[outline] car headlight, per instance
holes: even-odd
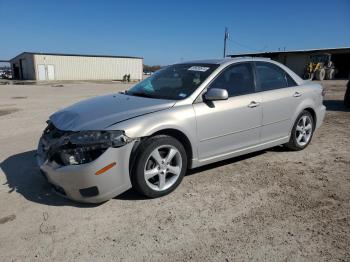
[[[129,138],[125,135],[123,131],[84,131],[73,133],[69,136],[69,140],[71,144],[76,145],[91,145],[95,144],[104,145],[110,147],[119,147],[125,145]]]
[[[61,149],[59,153],[60,159],[62,164],[67,165],[76,165],[88,163],[95,160],[100,156],[110,147],[120,147],[126,144],[132,140],[126,136],[123,131],[81,131],[79,132],[75,132],[71,134],[67,137],[67,142],[65,146]]]

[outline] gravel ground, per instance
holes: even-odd
[[[166,197],[150,200],[142,198],[131,190],[112,200],[100,205],[82,205],[61,198],[52,193],[49,186],[39,174],[34,157],[36,145],[49,115],[58,109],[85,98],[125,89],[129,86],[118,83],[66,83],[62,85],[8,85],[0,86],[0,247],[1,261],[151,261],[238,261],[243,260],[286,261],[350,261],[350,113],[342,105],[346,81],[323,81],[327,91],[325,103],[328,108],[324,124],[315,135],[309,147],[302,152],[288,152],[284,148],[278,147],[190,171],[176,191]]]

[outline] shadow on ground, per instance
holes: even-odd
[[[55,194],[46,180],[42,175],[36,162],[35,155],[36,151],[32,150],[11,156],[1,162],[0,166],[7,179],[6,185],[9,187],[9,193],[17,192],[30,201],[46,205],[57,206],[72,206],[84,208],[98,206],[98,204],[81,204],[64,198]],[[240,161],[258,156],[267,152],[267,151],[282,152],[286,150],[283,146],[279,146],[267,150],[256,152],[222,161],[211,164],[190,170],[188,170],[186,176],[190,176],[225,165],[229,165]],[[120,200],[145,200],[147,198],[131,189],[114,198]]]
[[[98,205],[83,204],[77,203],[61,197],[55,194],[46,180],[41,174],[35,158],[35,151],[33,150],[11,156],[4,160],[0,165],[1,168],[6,177],[7,181],[4,185],[8,185],[9,189],[8,193],[11,194],[15,192],[19,193],[28,200],[34,202],[46,205],[59,206],[72,206],[84,208],[97,206]]]
[[[346,108],[343,100],[324,100],[323,103],[326,107],[327,111],[337,111],[350,112],[350,108]]]
[[[266,153],[267,151],[258,151],[260,152],[256,152],[241,156],[221,161],[211,164],[199,167],[194,169],[190,169],[187,171],[186,176],[190,176],[194,175],[199,174],[202,172],[217,168],[221,166],[229,165],[246,159],[252,158],[259,155]],[[143,200],[147,199],[147,198],[132,189],[131,189],[116,197],[115,198],[115,199],[124,200]],[[281,147],[275,147],[267,150],[270,151],[281,152],[286,150],[285,148]]]
[[[203,166],[190,170],[188,170],[187,175],[188,176],[192,175],[213,169],[223,166],[233,164],[237,162],[252,158],[263,154],[267,152],[264,150],[262,151],[260,151],[244,155],[236,157],[221,161],[210,164]]]

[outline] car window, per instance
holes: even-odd
[[[180,100],[188,97],[208,78],[219,65],[215,64],[189,63],[184,64],[177,64],[163,68],[137,84],[126,92],[127,95],[137,96],[160,99]]]
[[[255,88],[253,72],[251,64],[247,63],[243,63],[239,64],[233,65],[224,70],[213,82],[210,86],[210,88],[214,88],[227,89],[229,97],[247,94],[255,92]]]
[[[273,90],[275,89],[284,88],[288,86],[287,82],[286,77],[285,71],[283,70],[279,67],[271,63],[260,62],[256,62],[256,70],[260,85],[260,90],[263,91]]]
[[[297,84],[293,78],[287,73],[286,74],[287,83],[288,87],[297,86]]]

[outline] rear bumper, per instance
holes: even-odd
[[[326,107],[323,105],[321,105],[321,106],[317,108],[316,113],[316,120],[317,118],[316,125],[316,129],[320,127],[322,125],[325,115],[326,111]]]
[[[40,142],[39,143],[37,158],[38,165],[45,175],[50,183],[55,187],[59,194],[76,201],[90,203],[98,203],[106,201],[122,193],[131,188],[131,184],[129,172],[129,159],[134,142],[128,144],[119,148],[109,148],[98,158],[94,161],[88,164],[64,166],[60,166],[53,162],[45,161],[42,154]],[[96,171],[116,161],[116,165],[104,173],[99,175],[95,175]]]

